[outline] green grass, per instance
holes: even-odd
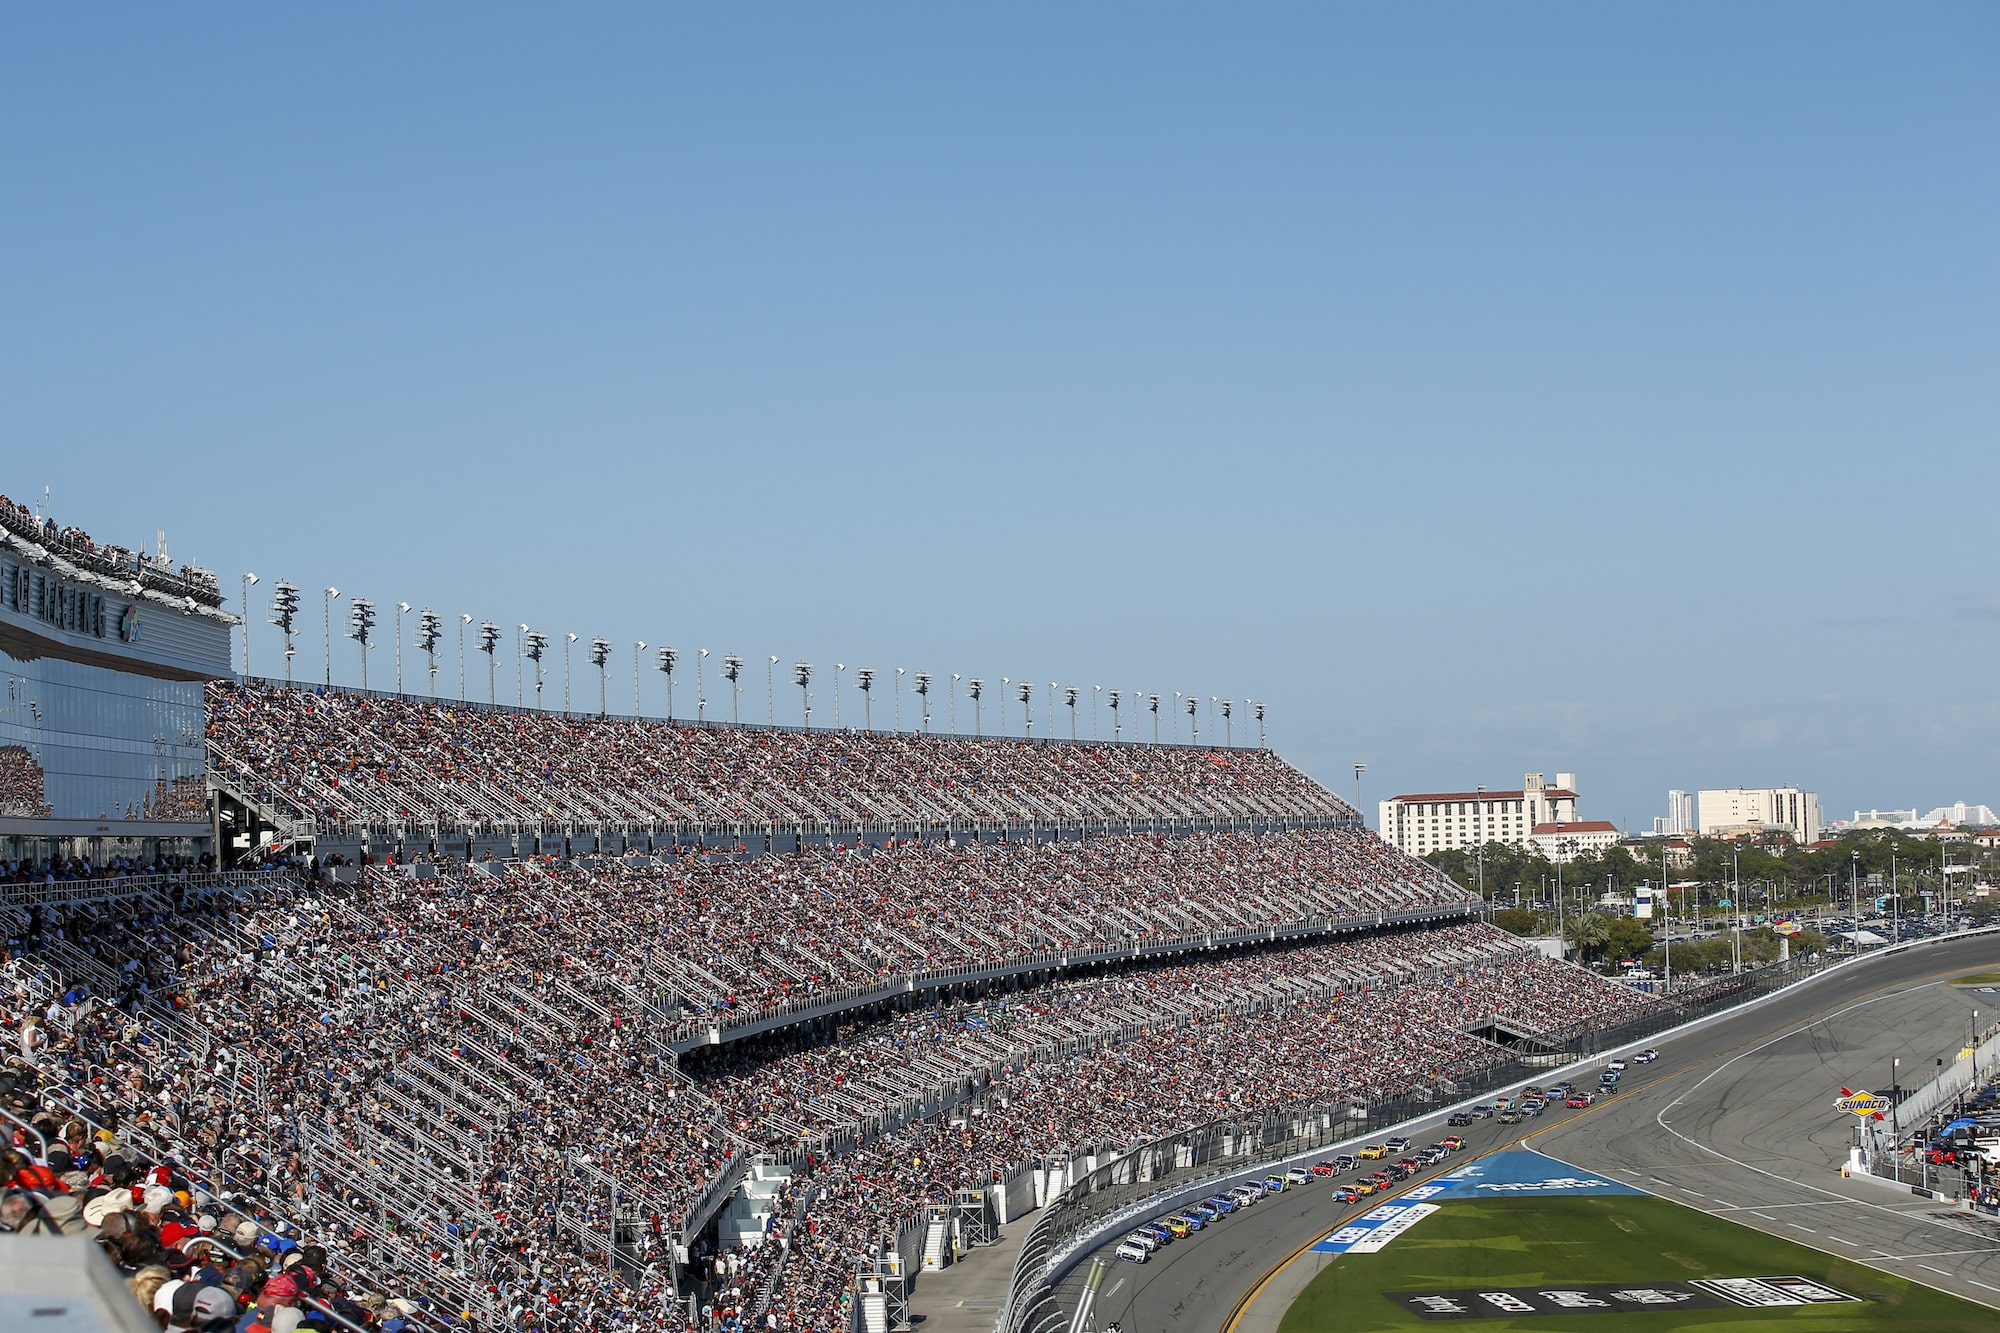
[[[1788,1332],[1859,1333],[1893,1328],[1913,1333],[1993,1333],[2000,1314],[1936,1290],[1650,1196],[1540,1197],[1440,1201],[1442,1208],[1377,1253],[1335,1255],[1285,1314],[1280,1333],[1368,1333],[1439,1328],[1386,1298],[1385,1292],[1521,1287],[1551,1282],[1643,1282],[1715,1277],[1797,1275],[1820,1280],[1868,1303],[1756,1310],[1745,1308],[1525,1316],[1454,1321],[1474,1333],[1570,1333],[1747,1328],[1781,1324]],[[1310,1263],[1322,1257],[1308,1253],[1295,1262]]]
[[[1996,970],[1965,975],[1954,979],[1954,985],[2000,984],[2000,970]]]

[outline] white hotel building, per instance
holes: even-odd
[[[1380,832],[1385,841],[1411,855],[1421,857],[1445,849],[1469,850],[1493,841],[1529,848],[1540,826],[1576,824],[1575,775],[1560,772],[1553,787],[1546,784],[1541,773],[1525,774],[1522,789],[1419,793],[1394,796],[1379,803]]]

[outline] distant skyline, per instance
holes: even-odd
[[[1269,701],[1273,746],[1348,800],[1418,790],[1576,771],[1587,816],[1648,830],[1669,788],[1799,783],[1839,814],[1908,791],[1990,799],[2000,750],[2000,595],[1923,574],[1993,568],[1989,497],[2000,482],[1999,9],[1783,4],[1659,9],[1322,6],[771,10],[20,7],[6,15],[0,69],[10,199],[0,225],[0,491],[125,545],[165,528],[175,556],[216,568],[229,595],[255,570],[253,666],[279,674],[266,597],[279,576],[305,590],[298,674],[318,674],[321,587],[372,597],[385,620],[370,683],[391,683],[394,602],[478,618],[613,641],[612,707],[630,708],[630,642],[746,658],[744,717],[762,720],[765,658],[860,665],[1034,680],[1039,718],[1048,681],[1200,695]],[[344,641],[335,677],[359,678]]]

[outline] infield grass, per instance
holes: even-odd
[[[1958,985],[1983,985],[2000,984],[2000,970],[1991,970],[1983,972],[1965,975],[1954,979],[1953,984]]]
[[[1481,1318],[1461,1321],[1470,1333],[1609,1333],[1782,1327],[1812,1333],[1873,1333],[1894,1328],[1911,1333],[1991,1333],[2000,1326],[2000,1313],[1912,1282],[1648,1195],[1451,1200],[1377,1253],[1335,1255],[1284,1315],[1280,1333],[1368,1333],[1439,1328],[1441,1321],[1420,1319],[1382,1293],[1537,1286],[1544,1283],[1646,1283],[1704,1278],[1797,1275],[1822,1281],[1866,1303],[1762,1309],[1739,1308]],[[1310,1263],[1320,1256],[1308,1253],[1295,1262]]]

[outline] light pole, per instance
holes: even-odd
[[[671,726],[673,719],[673,672],[679,656],[675,649],[669,646],[660,646],[657,652],[657,669],[665,675],[667,687],[667,720]]]
[[[1172,710],[1172,723],[1175,728],[1173,740],[1177,746],[1180,742],[1180,702],[1183,696],[1180,691],[1173,692],[1174,704]]]
[[[1661,849],[1662,883],[1662,896],[1665,907],[1663,913],[1663,924],[1665,931],[1664,958],[1664,994],[1670,994],[1672,985],[1671,968],[1671,948],[1672,930],[1670,917],[1671,909],[1671,891],[1668,878],[1667,848],[1663,845]]]
[[[803,661],[795,662],[793,670],[794,682],[801,690],[802,704],[802,722],[804,727],[810,728],[810,703],[809,682],[813,668],[812,664]]]
[[[857,681],[864,700],[864,734],[872,731],[872,688],[876,673],[873,668],[861,667],[857,669]]]
[[[361,667],[361,686],[364,691],[368,690],[367,651],[371,647],[370,636],[377,621],[372,601],[365,598],[351,598],[350,603],[350,615],[348,636],[357,642]]]
[[[437,643],[441,635],[442,621],[432,609],[426,608],[419,613],[417,643],[428,659],[427,675],[429,696],[434,700],[436,696],[435,678],[438,670],[436,658]]]
[[[845,663],[836,662],[835,669],[834,724],[835,731],[841,730],[841,711],[842,675],[845,669]]]
[[[458,619],[458,661],[459,697],[463,702],[466,697],[466,685],[465,628],[474,618],[468,613],[461,613]]]
[[[928,698],[932,681],[931,674],[924,672],[916,672],[913,677],[913,688],[920,700],[920,730],[928,735],[930,720]]]
[[[242,590],[240,602],[242,613],[243,637],[243,676],[247,679],[250,674],[250,613],[248,601],[248,589],[259,582],[259,577],[253,573],[246,572],[241,576]]]
[[[524,692],[523,688],[524,670],[522,663],[525,657],[525,648],[523,637],[530,627],[524,622],[517,624],[517,653],[516,657],[517,675],[517,707],[524,706]]]
[[[1119,715],[1120,691],[1114,688],[1106,691],[1107,704],[1113,716],[1114,738],[1114,743],[1120,743],[1122,738],[1121,720]]]
[[[633,652],[634,678],[633,682],[634,694],[634,718],[643,716],[641,696],[641,674],[640,655],[647,646],[644,641],[634,641]]]
[[[1017,691],[1017,696],[1023,708],[1024,720],[1024,737],[1032,737],[1031,695],[1032,687],[1031,683],[1023,681],[1018,684]]]
[[[1078,695],[1078,688],[1073,685],[1064,688],[1064,702],[1069,710],[1073,742],[1077,741],[1077,722],[1076,707]]]
[[[539,631],[529,630],[525,637],[528,659],[533,662],[536,679],[537,699],[537,707],[539,708],[545,673],[543,658],[549,643],[548,637]]]
[[[599,638],[590,640],[590,665],[597,667],[597,716],[602,717],[609,711],[604,704],[604,691],[611,681],[605,670],[605,664],[611,660],[611,640]]]
[[[975,709],[975,737],[983,737],[982,709],[981,704],[984,682],[981,678],[973,677],[967,681],[968,695]]]
[[[1213,734],[1216,728],[1215,723],[1215,716],[1217,696],[1208,696],[1208,710],[1209,732],[1212,744]]]
[[[697,718],[698,724],[705,722],[705,660],[711,651],[705,648],[699,648],[697,659]]]
[[[724,669],[723,674],[730,684],[732,693],[732,726],[740,725],[740,677],[744,659],[735,654],[729,654],[724,657]]]
[[[775,728],[775,695],[774,676],[775,666],[779,660],[778,656],[770,654],[767,658],[767,725]]]
[[[1146,697],[1147,707],[1152,716],[1154,736],[1154,743],[1157,747],[1160,743],[1160,731],[1159,716],[1161,697],[1158,693],[1153,693]]]
[[[1232,701],[1227,699],[1220,700],[1222,718],[1225,731],[1225,748],[1233,748]]]
[[[1259,749],[1268,749],[1267,733],[1265,727],[1266,710],[1263,701],[1257,701],[1254,707],[1255,716],[1259,729]]]
[[[1193,695],[1188,695],[1185,706],[1189,721],[1190,745],[1199,745],[1198,706],[1198,699]]]
[[[1361,779],[1368,766],[1364,763],[1357,762],[1353,766],[1356,795],[1355,808],[1358,816],[1362,810],[1361,799]],[[1365,826],[1365,816],[1363,822]]]
[[[272,601],[272,615],[268,623],[280,628],[285,642],[285,678],[288,685],[293,682],[293,660],[295,653],[295,620],[299,605],[299,588],[282,579],[274,585]]]
[[[331,650],[330,606],[332,600],[340,595],[338,587],[328,586],[323,592],[323,635],[325,643],[325,685],[330,688]]]
[[[1859,910],[1858,875],[1858,849],[1851,852],[1851,887],[1853,902],[1853,920],[1851,943],[1853,952],[1858,955],[1860,948],[1861,918]]]
[[[403,655],[402,651],[403,639],[402,626],[404,617],[408,615],[412,609],[411,604],[406,601],[399,601],[396,605],[397,610],[396,631],[396,676],[397,682],[396,691],[399,696],[404,692],[403,671]]]
[[[1091,696],[1092,703],[1093,745],[1099,742],[1098,700],[1104,691],[1104,686],[1094,684]]]
[[[895,677],[892,683],[894,691],[894,717],[895,731],[901,733],[900,707],[901,679],[906,672],[906,668],[900,666],[895,668]]]
[[[948,688],[948,722],[950,733],[957,736],[955,714],[956,687],[961,678],[959,673],[952,673],[950,677],[951,684]]]
[[[565,709],[565,716],[569,716],[572,711],[571,672],[571,646],[579,639],[575,632],[565,632],[563,645],[564,657]]]
[[[480,625],[478,649],[487,655],[489,663],[489,706],[496,704],[496,671],[497,667],[496,648],[502,636],[501,630],[494,622],[486,621]]]

